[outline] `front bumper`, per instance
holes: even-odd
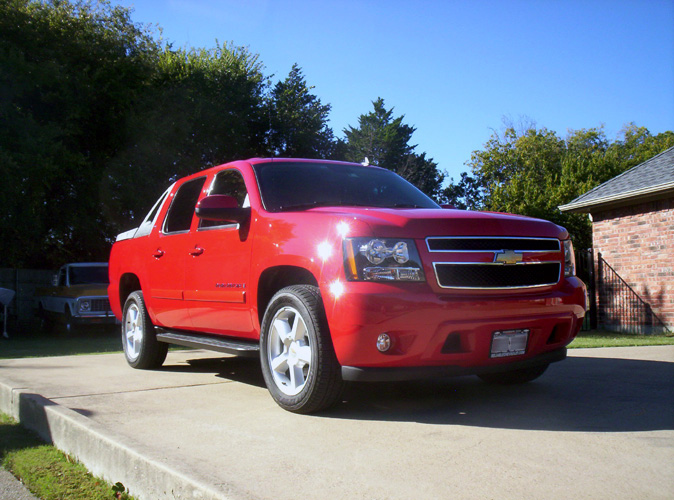
[[[107,296],[83,296],[76,299],[72,307],[72,319],[77,324],[114,324],[118,321],[110,308],[110,303]],[[87,307],[83,308],[84,303]]]
[[[107,313],[92,313],[84,315],[84,314],[73,315],[72,320],[75,324],[80,325],[108,325],[119,324],[119,322],[112,312],[110,311]]]
[[[468,367],[451,365],[412,367],[376,367],[362,368],[350,366],[342,366],[341,371],[343,380],[358,382],[392,382],[475,375],[489,374],[528,368],[548,364],[566,359],[567,348],[563,348],[541,354],[525,360],[512,361],[505,365],[503,364],[491,366],[478,366]]]
[[[569,278],[554,287],[533,292],[463,293],[438,294],[423,283],[388,284],[355,282],[345,283],[344,292],[338,297],[331,296],[327,288],[322,292],[335,353],[347,380],[403,380],[433,376],[474,374],[510,370],[564,359],[565,348],[575,337],[580,329],[585,312],[585,286],[576,278]],[[530,331],[525,354],[499,358],[490,357],[493,332],[511,329],[526,329]],[[386,333],[394,340],[391,349],[385,353],[378,352],[375,341],[381,333]]]

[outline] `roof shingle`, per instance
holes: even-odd
[[[633,198],[638,198],[655,193],[674,190],[674,146],[589,191],[567,204],[559,207],[563,211],[589,212],[591,208]]]

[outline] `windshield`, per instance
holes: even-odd
[[[101,266],[71,267],[69,268],[70,280],[70,285],[97,284],[109,284],[108,268],[106,264]]]
[[[255,165],[254,167],[260,188],[262,199],[265,209],[271,212],[299,210],[322,206],[356,206],[386,208],[440,208],[437,204],[415,187],[393,172],[381,168],[352,165],[321,163],[270,162]]]

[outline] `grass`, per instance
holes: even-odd
[[[587,348],[610,347],[647,346],[670,345],[674,345],[674,335],[638,335],[626,334],[601,330],[591,330],[593,331],[580,332],[578,336],[569,346],[569,348]]]
[[[10,339],[5,339],[0,336],[0,359],[5,359],[77,355],[100,354],[122,352],[122,343],[120,333],[120,326],[83,326],[71,332],[67,332],[62,328],[54,328],[46,332],[35,328],[26,333],[10,334]],[[169,350],[182,350],[189,349],[188,347],[170,345]]]
[[[13,335],[8,339],[0,339],[0,359],[59,356],[118,352],[122,350],[119,328],[82,328],[72,332],[58,331],[48,334],[39,332],[29,336],[19,335]]]
[[[21,480],[34,495],[42,500],[94,500],[131,499],[124,491],[123,485],[118,484],[114,486],[90,474],[84,466],[54,447],[43,442],[33,433],[24,428],[7,415],[0,413],[0,457],[3,466]]]

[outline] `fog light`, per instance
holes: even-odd
[[[383,333],[378,336],[376,346],[377,344],[377,349],[381,352],[386,352],[390,349],[391,345],[391,340],[390,336],[386,333]]]

